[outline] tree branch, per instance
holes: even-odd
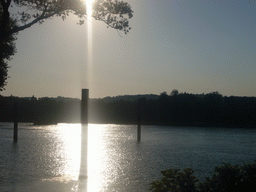
[[[59,11],[54,12],[50,14],[45,15],[46,11],[45,9],[42,14],[38,17],[29,23],[22,26],[18,26],[12,27],[14,28],[10,30],[9,33],[5,34],[6,36],[11,35],[18,32],[26,29],[37,23],[41,21],[49,18],[54,16],[55,15],[59,14]]]
[[[1,28],[0,31],[0,35],[1,43],[3,39],[4,40],[7,36],[5,38],[5,35],[4,35],[7,30],[7,27],[10,21],[10,16],[9,9],[11,1],[12,0],[7,0],[6,2],[2,0],[1,1],[1,3],[3,11],[1,17],[0,24]]]

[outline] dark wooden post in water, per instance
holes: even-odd
[[[81,121],[82,125],[88,125],[88,109],[89,93],[89,89],[82,89],[82,97],[81,112]]]
[[[80,174],[80,178],[86,178],[88,177],[87,164],[88,144],[88,111],[89,93],[89,89],[82,89],[82,93],[81,110],[81,129],[82,127],[81,134],[81,157]]]
[[[15,143],[17,143],[18,139],[18,104],[15,100],[14,105],[14,137],[13,138]]]
[[[137,133],[137,142],[140,142],[141,140],[141,124],[140,115],[138,116],[138,120]]]

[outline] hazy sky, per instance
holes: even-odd
[[[81,88],[90,88],[90,98],[98,98],[129,94],[159,94],[164,91],[170,93],[173,89],[177,89],[181,92],[194,93],[207,93],[218,90],[222,95],[249,96],[256,96],[256,24],[256,6],[250,5],[244,0],[126,0],[131,4],[135,16],[129,21],[132,28],[128,36],[106,27],[102,22],[92,20],[92,46],[87,46],[88,41],[87,34],[88,24],[81,26],[76,24],[78,20],[75,16],[69,17],[65,22],[59,18],[51,19],[40,25],[36,25],[19,33],[17,43],[17,52],[10,64],[8,84],[5,91],[0,92],[4,96],[12,95],[17,96],[55,97],[60,96],[81,98]],[[92,58],[92,66],[88,65],[88,56],[91,48]]]

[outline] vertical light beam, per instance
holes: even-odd
[[[87,59],[88,69],[87,73],[88,77],[88,88],[91,89],[92,79],[92,65],[93,61],[92,52],[93,48],[92,47],[92,6],[93,0],[86,0],[86,4],[87,18],[87,31],[88,37],[87,35],[88,47]]]
[[[80,175],[80,179],[83,178],[87,178],[88,176],[88,138],[88,111],[89,93],[89,89],[82,89],[82,94],[81,119],[81,124],[82,128],[81,135],[81,156]],[[87,39],[88,43],[87,62],[88,67],[86,72],[88,81],[88,87],[90,88],[91,87],[91,83],[92,75],[91,77],[92,71],[92,24],[91,20],[92,16],[92,4],[93,0],[86,0],[85,3],[86,3],[87,21],[87,31],[88,35]]]

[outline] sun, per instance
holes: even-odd
[[[92,15],[92,5],[94,0],[85,0],[87,12],[87,16],[89,20],[90,19]]]

